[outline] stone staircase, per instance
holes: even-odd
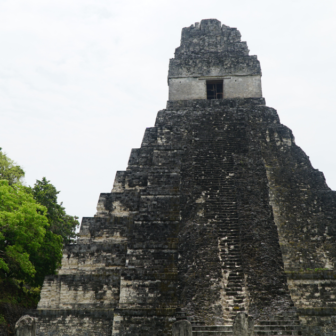
[[[239,153],[244,150],[245,132],[245,125],[243,120],[233,119],[214,114],[212,117],[212,131],[207,130],[205,138],[200,133],[197,145],[201,148],[207,148],[208,150],[201,151],[196,159],[195,157],[194,170],[195,176],[198,176],[198,183],[205,192],[206,205],[205,206],[205,217],[209,222],[213,223],[216,228],[218,239],[219,258],[221,263],[223,283],[223,299],[226,305],[223,309],[225,323],[232,325],[233,320],[237,313],[245,310],[245,281],[242,266],[242,262],[240,250],[239,230],[234,170],[234,164],[233,153]],[[241,136],[237,138],[237,132],[232,132],[225,128],[238,129]],[[229,135],[235,134],[235,137]]]
[[[213,115],[213,122],[214,132],[207,132],[207,140],[200,136],[198,143],[199,148],[206,147],[205,142],[212,142],[210,151],[200,154],[195,160],[194,168],[199,178],[198,182],[206,192],[205,196],[206,202],[205,217],[217,226],[219,257],[221,262],[223,278],[223,288],[226,305],[223,312],[225,325],[214,325],[210,326],[201,321],[191,320],[193,336],[228,336],[233,335],[233,322],[237,313],[245,311],[246,303],[245,284],[240,247],[240,239],[235,181],[234,160],[233,155],[240,153],[245,150],[245,125],[243,120],[225,120],[225,124],[239,130],[241,137],[230,137],[230,132],[221,132],[225,127],[223,120]],[[302,335],[298,318],[278,316],[272,320],[266,321],[258,321],[254,328],[254,335],[274,336],[279,335]]]
[[[224,284],[224,289],[227,306],[225,307],[224,316],[227,323],[231,324],[236,314],[245,310],[245,284],[240,249],[239,232],[238,219],[234,181],[233,159],[231,155],[226,157],[227,161],[222,167],[225,173],[219,186],[220,194],[220,199],[216,205],[222,208],[217,217],[218,225],[219,253],[219,257],[221,261]]]

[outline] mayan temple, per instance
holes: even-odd
[[[266,105],[261,86],[261,68],[257,56],[250,56],[247,45],[236,28],[231,28],[214,19],[202,21],[182,30],[181,44],[170,61],[168,74],[169,96],[166,108],[158,112],[154,127],[145,130],[141,148],[132,149],[126,171],[117,171],[112,191],[100,194],[96,216],[83,219],[77,244],[65,246],[62,266],[57,275],[45,278],[38,309],[29,315],[36,317],[36,336],[157,336],[188,335],[171,330],[182,320],[192,328],[192,336],[216,335],[336,335],[336,193],[328,187],[323,174],[312,166],[307,155],[296,145],[291,130],[281,124],[276,110]],[[245,316],[250,326],[247,333],[237,334],[235,327],[236,316]]]

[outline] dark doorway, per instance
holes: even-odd
[[[223,99],[223,80],[218,80],[214,81],[206,81],[207,91],[207,99]]]

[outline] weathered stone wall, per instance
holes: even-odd
[[[268,122],[273,123],[276,116],[272,110],[265,107],[262,99],[239,100],[172,102],[168,104],[168,111],[157,118],[165,118],[164,122],[175,119],[177,124],[185,126],[190,137],[188,149],[183,160],[182,190],[186,203],[182,208],[181,230],[179,236],[179,276],[181,283],[181,306],[190,314],[211,324],[223,324],[231,318],[235,311],[248,310],[257,317],[293,311],[293,305],[287,288],[277,231],[269,202],[266,172],[258,144],[250,134],[249,114],[255,109],[261,109]],[[241,286],[241,293],[231,296],[227,290],[234,282],[237,286],[238,276],[244,276]],[[233,231],[237,228],[237,240],[226,245],[225,240],[230,238],[228,227]],[[236,248],[241,258],[230,258]],[[232,300],[235,304],[227,304]],[[225,249],[229,250],[226,256]],[[234,267],[229,267],[234,262]]]
[[[262,97],[261,80],[261,75],[256,75],[254,76],[231,76],[224,79],[224,89],[223,91],[224,99],[230,99],[239,97],[240,98],[257,98]]]
[[[255,109],[249,116],[249,121],[251,136],[258,143],[267,173],[269,195],[275,222],[277,227],[284,265],[287,274],[290,293],[299,314],[304,333],[308,335],[332,335],[336,334],[335,317],[336,302],[335,297],[336,284],[334,271],[335,267],[336,211],[336,193],[328,188],[322,173],[312,167],[308,157],[295,143],[293,135],[289,129],[280,123],[274,111],[275,118],[273,122],[265,119],[265,115],[261,110]]]
[[[169,100],[172,101],[198,99],[206,99],[206,91],[205,80],[212,80],[213,79],[224,80],[224,98],[257,98],[262,97],[261,84],[261,71],[260,64],[256,56],[249,56],[249,51],[246,42],[241,42],[241,35],[237,29],[222,25],[220,21],[213,19],[202,21],[182,30],[181,46],[176,49],[174,58],[170,60],[168,77],[169,93]]]
[[[41,336],[50,336],[54,335],[65,336],[110,336],[112,333],[113,315],[113,311],[105,310],[88,311],[86,310],[73,310],[69,311],[63,310],[49,310],[47,311],[43,311],[38,314],[37,313],[38,319],[36,335]]]
[[[287,271],[296,271],[319,268],[334,269],[336,260],[336,193],[328,188],[322,173],[312,167],[308,157],[300,148],[295,145],[294,138],[290,130],[279,123],[267,126],[263,134],[259,133],[262,138],[262,150],[268,175],[270,198],[275,220],[279,233],[281,247],[285,265]]]
[[[253,316],[257,322],[262,320],[277,321],[276,325],[293,323],[292,330],[298,330],[296,315],[298,311],[304,329],[310,336],[315,332],[325,336],[335,327],[335,281],[333,277],[336,258],[336,194],[327,187],[323,175],[312,167],[307,156],[295,143],[290,130],[281,124],[275,110],[266,106],[261,94],[260,65],[256,57],[248,55],[247,44],[241,41],[238,30],[221,25],[218,20],[204,20],[200,24],[183,29],[181,44],[170,64],[169,83],[178,83],[178,78],[183,77],[184,83],[202,84],[208,78],[230,76],[224,80],[234,96],[248,97],[243,92],[249,92],[253,98],[213,100],[199,99],[188,100],[187,90],[190,94],[202,94],[196,87],[171,87],[171,91],[179,100],[168,101],[166,109],[158,112],[155,127],[147,128],[140,148],[132,150],[126,171],[117,172],[112,192],[100,194],[95,218],[83,218],[78,243],[64,248],[62,267],[57,276],[47,277],[44,283],[37,313],[37,335],[68,335],[171,336],[172,325],[181,314],[191,321],[207,325],[231,325],[238,312],[245,312]],[[328,273],[318,273],[325,268],[332,271]],[[249,81],[254,88],[251,92]]]
[[[114,335],[156,335],[158,329],[162,335],[171,335],[171,324],[176,320],[176,307],[192,320],[204,322],[209,325],[230,323],[237,312],[246,311],[257,320],[280,314],[295,316],[295,305],[301,315],[302,324],[308,329],[313,322],[315,330],[324,320],[333,321],[335,287],[332,279],[296,279],[293,274],[287,283],[285,270],[291,270],[290,265],[295,265],[296,274],[301,263],[296,264],[295,253],[308,236],[297,234],[301,220],[283,230],[277,213],[286,199],[282,196],[280,203],[274,196],[274,190],[285,187],[272,185],[277,166],[271,170],[269,162],[278,162],[284,153],[284,148],[275,157],[274,146],[291,146],[294,153],[293,160],[302,160],[297,154],[304,155],[288,135],[290,131],[280,124],[276,111],[265,106],[263,99],[209,100],[169,102],[166,110],[159,111],[155,126],[146,130],[141,148],[132,150],[127,171],[117,173],[112,193],[100,194],[96,217],[83,219],[78,244],[65,247],[62,267],[58,276],[48,277],[44,284],[40,304],[39,335],[44,335],[50,323],[60,333],[67,320],[73,326],[80,324],[77,335],[86,335],[79,317],[84,311],[92,317],[98,311],[108,311],[109,321],[103,319],[108,315],[99,315],[96,322],[89,316],[85,323],[96,323],[112,330]],[[326,250],[323,241],[333,241],[334,237],[324,233],[314,242],[317,252],[308,251],[315,261],[307,266],[325,266],[324,255],[329,255],[329,261],[334,260],[333,250]],[[291,168],[290,179],[300,178],[302,167],[289,160],[281,163],[286,173],[288,164]],[[332,195],[318,174],[311,167],[310,181]],[[295,236],[299,245],[291,249],[283,244],[286,239]],[[269,136],[274,129],[287,130],[281,139]],[[311,308],[317,308],[325,314],[327,307],[329,316],[312,315]],[[291,198],[292,206],[304,204],[301,198]],[[317,225],[324,225],[311,217],[305,217]],[[279,173],[280,183],[289,182]],[[59,316],[54,312],[55,308],[65,312]],[[327,232],[334,232],[332,220]],[[311,200],[320,194],[312,192]],[[297,188],[291,185],[294,195]]]
[[[169,101],[181,100],[185,100],[187,96],[189,99],[207,99],[206,94],[206,81],[198,78],[170,78],[168,83],[169,87]]]
[[[288,283],[291,296],[298,310],[304,335],[310,336],[313,335],[336,335],[336,273],[333,271],[317,271],[301,272],[287,272]]]

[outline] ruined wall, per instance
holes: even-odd
[[[333,271],[317,271],[293,272],[288,272],[287,275],[289,288],[294,302],[298,310],[304,335],[311,336],[317,335],[320,336],[336,334],[336,273]]]
[[[79,335],[88,336],[110,336],[112,333],[113,311],[105,310],[87,311],[89,310],[73,310],[69,311],[65,310],[46,310],[42,311],[38,311],[36,315],[38,320],[37,325],[37,330],[36,334],[40,336],[62,335],[63,336],[75,336]]]
[[[117,172],[112,192],[100,194],[95,217],[83,219],[77,244],[66,246],[58,275],[45,278],[37,313],[37,336],[58,335],[170,336],[172,324],[182,316],[197,325],[230,325],[238,312],[248,312],[258,321],[266,321],[271,329],[299,331],[298,313],[306,335],[326,335],[335,331],[336,287],[335,265],[336,257],[336,194],[327,187],[322,173],[312,167],[307,156],[295,143],[290,130],[281,124],[275,110],[266,106],[261,94],[261,68],[256,56],[249,56],[246,43],[240,41],[240,32],[211,19],[182,30],[181,44],[170,63],[169,73],[170,99],[165,110],[159,111],[154,127],[147,128],[140,148],[132,150],[126,171]],[[206,100],[205,88],[207,79],[222,79],[224,83],[224,97],[237,99]]]
[[[182,193],[186,202],[182,209],[181,230],[179,236],[179,270],[181,306],[187,313],[210,324],[229,324],[236,312],[246,310],[257,318],[263,318],[267,315],[284,313],[294,314],[293,305],[288,292],[276,227],[269,202],[266,172],[259,147],[250,135],[249,115],[253,109],[263,108],[265,117],[272,124],[276,116],[271,109],[266,108],[262,99],[240,100],[170,102],[162,118],[176,119],[176,124],[188,124],[189,146],[184,158],[182,168]]]
[[[253,76],[231,76],[224,79],[224,88],[223,92],[224,96],[224,99],[230,99],[239,97],[240,98],[257,98],[262,97],[261,80],[261,75],[255,75]]]
[[[146,130],[141,148],[132,150],[127,171],[117,173],[112,193],[101,194],[98,204],[96,217],[83,219],[78,243],[66,247],[59,276],[47,277],[43,287],[39,309],[38,335],[47,335],[48,325],[54,325],[56,335],[68,323],[79,328],[78,335],[85,335],[79,316],[85,312],[89,314],[85,323],[96,323],[110,329],[113,335],[156,335],[158,329],[162,335],[170,335],[172,323],[176,320],[177,308],[192,321],[202,321],[208,325],[230,324],[237,311],[246,311],[257,319],[265,319],[278,315],[295,316],[297,308],[304,326],[322,331],[320,324],[333,319],[335,290],[333,279],[322,280],[316,277],[308,280],[297,275],[303,267],[326,267],[325,254],[332,268],[336,254],[325,245],[336,238],[324,232],[333,232],[335,223],[315,220],[314,212],[308,216],[293,210],[291,217],[281,207],[308,205],[299,197],[291,196],[301,192],[302,185],[293,186],[296,177],[302,183],[302,166],[297,162],[308,164],[305,155],[294,143],[287,128],[281,125],[275,110],[265,106],[263,99],[243,99],[239,100],[200,100],[168,102],[167,109],[159,112],[155,126]],[[321,194],[318,188],[322,187],[323,194],[334,195],[327,188],[321,174],[310,167],[305,182],[314,185],[316,192],[310,188],[312,204]],[[312,241],[304,234],[307,223],[312,223],[318,228],[322,225],[321,235],[316,229],[314,237],[321,237]],[[285,227],[279,220],[279,214],[295,221]],[[333,209],[329,208],[326,215],[320,209],[317,216],[333,216]],[[292,193],[284,191],[289,182]],[[279,173],[279,161],[285,172]],[[296,244],[287,243],[289,239],[295,239]],[[288,150],[294,151],[288,160]],[[281,190],[280,201],[275,197]],[[94,315],[98,311],[106,312],[101,315]]]
[[[250,129],[251,135],[258,143],[267,173],[269,195],[274,217],[278,232],[280,245],[291,296],[300,317],[303,333],[307,335],[327,335],[331,332],[336,333],[336,310],[335,294],[336,282],[335,266],[336,258],[336,192],[329,189],[322,173],[313,168],[306,154],[296,145],[291,131],[286,126],[281,125],[277,116],[273,122],[266,121],[263,111],[256,108],[249,116]]]
[[[294,138],[290,130],[281,124],[277,123],[268,127],[265,134],[261,134],[264,138],[263,145],[264,158],[269,180],[271,203],[273,207],[275,220],[278,228],[285,266],[287,271],[295,271],[319,268],[334,269],[336,260],[336,229],[335,225],[336,219],[336,193],[328,188],[322,173],[312,167],[308,157],[300,148],[295,145]]]
[[[261,73],[260,64],[256,56],[249,56],[249,51],[246,42],[241,42],[241,35],[237,29],[222,25],[220,21],[213,19],[202,21],[182,30],[181,46],[176,49],[174,58],[170,60],[168,77],[169,93],[169,101],[200,99],[206,99],[206,93],[205,80],[224,80],[224,98],[257,98],[262,97],[261,86]]]
[[[169,101],[184,100],[188,97],[188,99],[207,99],[206,94],[206,81],[198,78],[191,78],[186,77],[186,78],[168,78],[169,92]]]

